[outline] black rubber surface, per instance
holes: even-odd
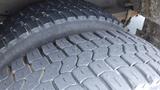
[[[0,64],[0,68],[4,66],[6,64],[10,62],[14,59],[20,56],[23,56],[26,52],[46,43],[55,40],[55,39],[78,33],[83,32],[100,30],[113,29],[115,28],[122,29],[122,24],[119,23],[115,18],[108,14],[104,14],[101,9],[89,3],[82,0],[50,0],[45,2],[30,6],[27,8],[23,10],[18,14],[17,14],[8,21],[7,20],[8,25],[6,26],[5,33],[0,41],[0,59],[1,57]]]

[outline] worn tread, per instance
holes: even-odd
[[[131,35],[126,32],[113,28],[105,31],[88,32],[64,37],[37,48],[27,53],[22,57],[15,61],[10,64],[3,69],[0,74],[0,90],[14,90],[15,88],[22,90],[46,90],[50,89],[54,90],[133,90],[137,88],[142,88],[139,90],[144,90],[145,86],[160,85],[160,66],[159,62],[160,58],[160,51],[153,46],[138,37]],[[70,22],[78,18],[78,20],[86,20],[86,18],[90,20],[95,20],[106,21],[115,26],[119,25],[116,20],[113,20],[111,16],[102,14],[99,8],[95,8],[90,3],[84,3],[80,0],[75,1],[69,0],[68,1],[73,3],[73,5],[70,4],[61,0],[56,0],[58,1],[54,3],[50,1],[43,4],[39,4],[39,5],[28,8],[32,13],[25,11],[25,10],[21,12],[20,16],[26,19],[25,20],[21,18],[14,25],[21,24],[21,27],[15,25],[16,30],[14,35],[20,36],[27,35],[21,33],[29,33],[29,34],[37,32],[37,31],[52,24],[61,24],[65,22]],[[6,45],[10,38],[9,37],[4,40],[0,40],[0,44],[3,43]],[[55,5],[58,3],[62,3],[59,7]],[[41,12],[37,19],[34,17]],[[43,9],[38,9],[37,7],[41,7]],[[17,88],[17,86],[18,85],[21,87]],[[101,17],[99,19],[96,17]],[[122,26],[117,26],[120,28]],[[5,46],[2,44],[3,48]],[[98,15],[96,14],[98,11]],[[84,4],[81,6],[79,5]],[[90,6],[90,8],[87,7]],[[55,9],[52,8],[55,7]],[[144,57],[141,56],[144,55]],[[25,80],[25,82],[22,81]]]
[[[104,14],[103,9],[99,8],[98,7],[87,2],[82,0],[48,0],[43,2],[42,2],[29,6],[25,8],[17,14],[12,17],[8,20],[6,22],[7,24],[5,30],[7,32],[3,32],[2,36],[0,40],[0,54],[1,52],[4,60],[0,62],[0,68],[4,66],[6,64],[10,63],[13,58],[15,59],[20,56],[22,56],[30,50],[32,50],[32,49],[40,46],[54,40],[58,40],[55,43],[55,44],[60,47],[57,47],[62,49],[67,47],[71,47],[72,43],[80,43],[84,42],[89,39],[92,40],[96,40],[101,38],[93,33],[87,32],[89,33],[84,33],[82,32],[93,31],[97,31],[93,29],[88,25],[93,25],[97,28],[98,27],[103,30],[105,26],[106,27],[121,29],[123,29],[123,27],[121,23],[111,15],[109,14]],[[70,41],[71,42],[65,42],[65,36],[72,35],[78,33],[82,33],[83,39],[83,40],[78,37],[81,41],[76,41],[71,38],[73,37],[69,37]],[[60,30],[58,29],[62,28],[61,25],[65,27],[63,29],[69,29],[67,30]],[[88,27],[92,29],[85,30],[87,29],[75,29],[78,28],[88,28]],[[51,31],[50,28],[56,28],[54,27],[60,28]],[[89,24],[82,25],[82,26],[79,24],[85,24],[80,22],[84,22]],[[43,48],[48,49],[51,46],[48,46]],[[104,27],[100,27],[98,24],[102,25]],[[80,25],[81,26],[76,27],[74,26],[76,25]],[[27,41],[25,45],[23,41]],[[47,49],[44,53],[48,53]],[[33,60],[30,59],[30,64]],[[97,25],[93,24],[97,23]],[[38,37],[40,34],[40,38]],[[14,50],[16,50],[16,54],[15,52]],[[7,56],[10,55],[10,57]]]
[[[101,89],[110,90],[112,89],[117,90],[133,90],[138,88],[142,89],[147,87],[147,85],[151,86],[157,84],[159,85],[160,78],[160,74],[159,53],[158,49],[152,46],[150,47],[146,47],[147,43],[142,45],[142,44],[135,43],[133,44],[124,42],[121,44],[114,44],[109,42],[99,34],[94,34],[98,32],[90,32],[90,35],[96,35],[96,38],[89,36],[87,38],[79,34],[67,37],[66,36],[65,42],[70,42],[72,46],[61,48],[54,43],[50,43],[42,46],[30,52],[31,54],[26,53],[26,56],[15,61],[11,65],[11,71],[7,68],[3,71],[4,73],[0,82],[0,85],[4,85],[5,82],[10,87],[2,86],[3,90],[8,89],[14,90],[17,86],[17,84],[21,86],[19,88],[28,90],[31,89],[35,90],[39,89],[46,90],[50,89],[61,90],[75,90],[75,88],[81,90],[88,90],[86,89],[93,90]],[[97,45],[94,41],[96,40],[103,41],[107,41],[107,43],[101,43],[104,44],[109,44],[107,45]],[[67,54],[66,49],[68,48],[72,48],[74,47],[81,51],[81,52],[76,53],[75,50],[67,49],[72,51]],[[91,45],[96,47],[93,48],[86,47],[83,50],[82,46],[86,43],[90,43],[85,45]],[[111,35],[111,31],[107,32],[105,31],[99,32],[100,33],[106,33]],[[27,85],[27,82],[23,82],[22,84],[18,84],[23,80],[29,80]],[[84,40],[82,43],[76,42],[76,38],[78,40]],[[31,79],[35,81],[31,84],[29,83]],[[140,41],[138,39],[133,42]],[[142,49],[144,45],[146,49]],[[140,48],[144,51],[139,51]],[[153,50],[157,50],[154,53]],[[36,55],[40,55],[40,58]],[[20,63],[19,60],[23,60]],[[9,72],[7,75],[5,73]],[[86,34],[83,35],[88,35],[88,33]],[[114,48],[114,47],[118,47],[119,48]],[[117,38],[117,36],[113,38]],[[130,38],[130,36],[127,37]]]

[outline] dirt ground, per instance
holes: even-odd
[[[159,48],[160,48],[160,0],[142,0],[142,16],[143,14],[146,18],[145,25],[142,31],[138,31],[137,34],[139,36],[145,39]]]

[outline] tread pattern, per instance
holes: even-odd
[[[112,30],[102,31],[88,32],[70,36],[56,40],[33,50],[29,52],[23,57],[21,57],[3,69],[0,74],[0,90],[132,90],[137,89],[142,90],[145,88],[152,87],[152,85],[160,85],[160,51],[153,46],[149,43],[145,41],[138,37],[129,34],[123,31],[111,29]],[[9,46],[11,44],[15,45],[14,40],[19,39],[23,39],[32,34],[37,32],[42,29],[48,28],[54,24],[61,24],[66,22],[70,22],[76,20],[93,20],[106,21],[117,27],[121,28],[122,26],[115,18],[108,14],[104,14],[100,8],[95,7],[91,4],[80,0],[49,0],[46,2],[37,4],[23,10],[18,14],[14,16],[15,20],[11,20],[10,23],[14,22],[14,25],[9,25],[6,31],[7,34],[3,36],[2,40],[0,40],[0,48],[4,48]]]
[[[109,23],[117,22],[119,21],[112,16],[113,15],[108,14],[104,14],[102,9],[97,7],[96,6],[82,0],[75,0],[77,1],[71,0],[49,0],[42,3],[35,4],[28,7],[21,11],[17,14],[12,16],[10,20],[6,20],[6,26],[5,30],[2,31],[0,39],[0,52],[4,52],[7,47],[13,44],[14,45],[17,41],[17,39],[22,39],[27,37],[33,33],[38,32],[43,29],[46,28],[53,26],[53,24],[60,24],[77,20],[94,20],[105,21],[109,19]],[[86,33],[87,34],[83,36],[87,36],[86,38],[90,37],[90,39],[94,39],[95,37]],[[116,23],[114,24],[120,27],[121,26],[122,28],[122,24],[120,23]],[[58,45],[61,44],[60,42]]]
[[[0,75],[0,90],[15,90],[15,88],[19,90],[133,90],[139,88],[142,90],[148,86],[149,87],[156,84],[157,85],[160,80],[160,57],[159,55],[160,51],[145,41],[142,41],[139,37],[131,36],[124,32],[120,33],[116,30],[112,31],[104,31],[84,33],[66,37],[66,38],[60,39],[48,44],[42,46],[26,54],[26,56],[17,60],[7,67],[4,70]],[[118,43],[111,43],[115,41],[113,40],[118,40],[120,35],[125,35],[126,39],[133,40],[134,43],[126,43],[126,41],[122,39],[122,42]],[[103,35],[108,35],[113,37],[112,42],[106,38],[109,38]],[[117,36],[113,35],[115,32],[121,34]],[[70,50],[68,54],[66,51],[66,49]],[[59,42],[59,40],[63,40],[63,42]],[[100,45],[102,44],[108,44],[106,45]]]

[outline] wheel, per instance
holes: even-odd
[[[13,47],[16,49],[7,49],[7,52],[12,51],[16,53],[17,58],[13,57],[11,58],[12,62],[4,67],[0,72],[0,90],[150,90],[159,89],[160,83],[160,66],[159,62],[160,58],[160,51],[152,45],[144,40],[140,38],[123,31],[121,25],[107,19],[100,19],[100,17],[95,20],[90,19],[79,21],[78,19],[73,21],[67,21],[61,24],[54,24],[49,28],[53,31],[58,30],[60,34],[53,32],[57,34],[51,34],[55,35],[52,40],[48,40],[48,38],[44,38],[43,43],[38,43],[38,45],[32,44],[31,49],[23,50],[24,55],[18,55],[21,49],[15,50],[19,47]],[[21,38],[23,41],[23,44],[21,40],[14,44],[19,45],[19,44],[24,45],[27,43],[33,43],[33,39],[41,41],[41,37],[45,37],[47,29],[46,30],[43,25],[43,34],[42,31],[29,33],[29,36]],[[73,29],[67,33],[68,31],[63,30]],[[87,24],[85,27],[85,22],[87,20]],[[79,24],[83,24],[84,22],[83,27]],[[74,23],[78,22],[78,25]],[[63,37],[64,32],[66,34]],[[59,28],[56,27],[59,26]]]

